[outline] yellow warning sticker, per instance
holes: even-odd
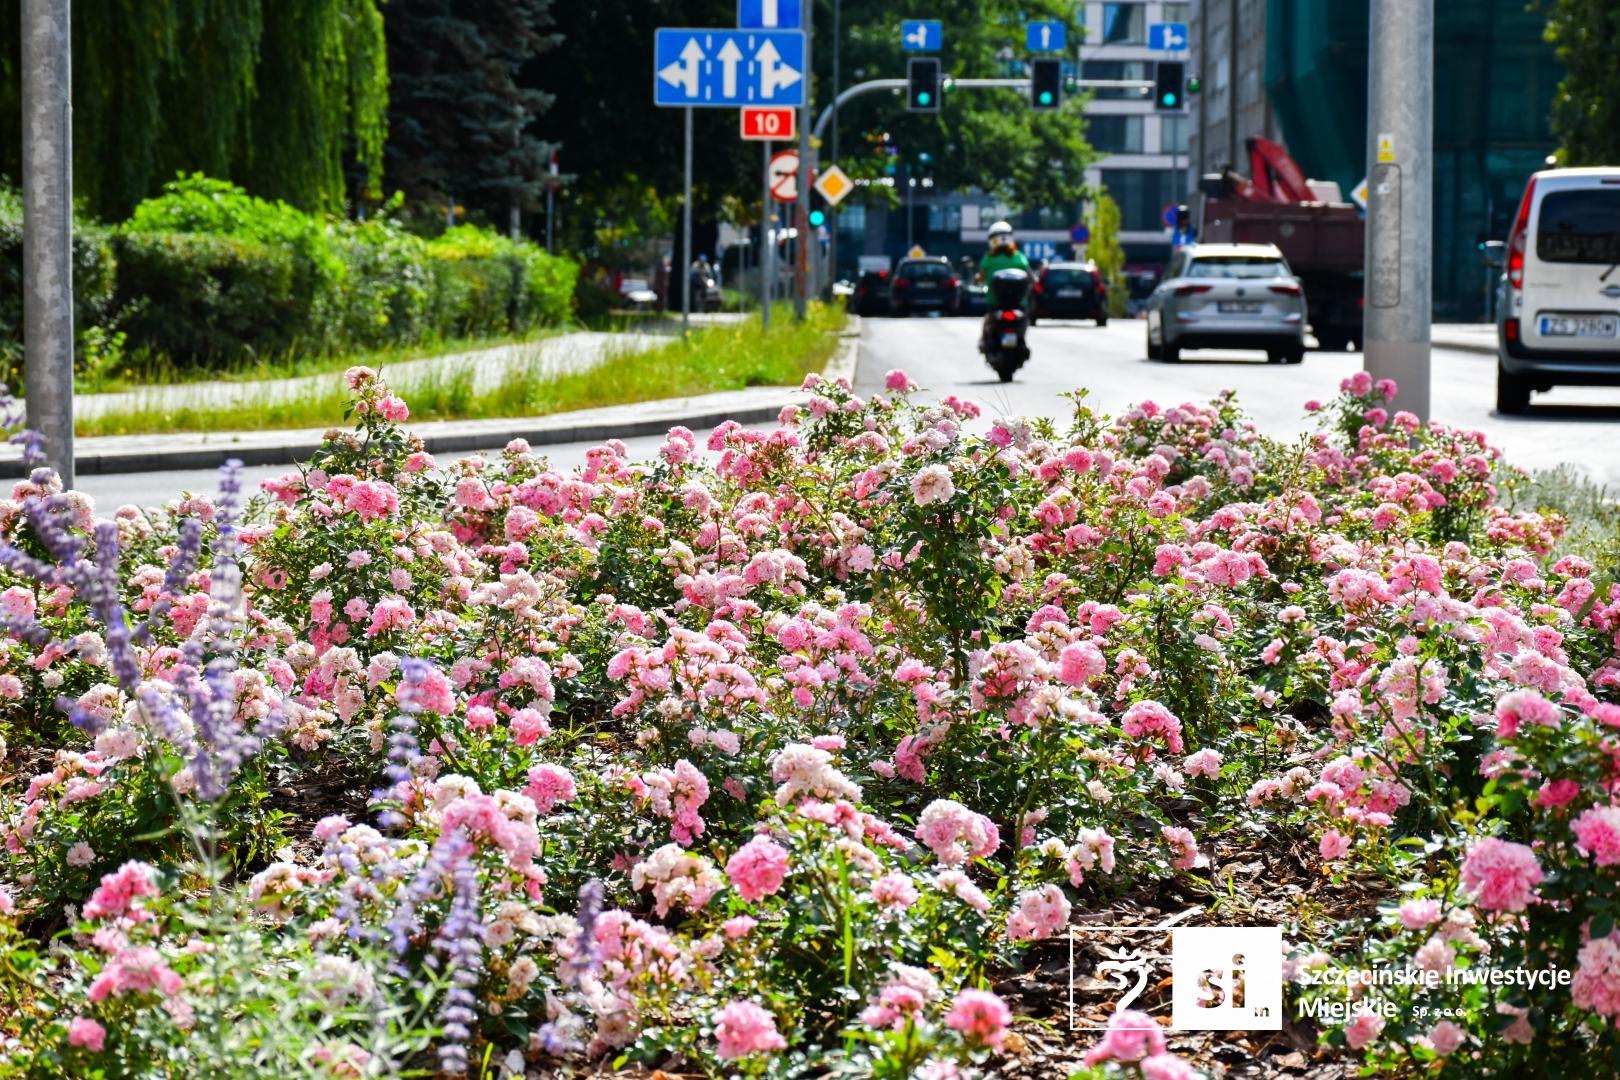
[[[1394,137],[1388,133],[1380,133],[1377,138],[1376,161],[1380,163],[1394,163],[1397,159]]]

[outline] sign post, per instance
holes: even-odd
[[[1432,196],[1434,0],[1372,0],[1370,14],[1369,110],[1367,132],[1368,192],[1364,322],[1364,369],[1376,379],[1393,378],[1399,389],[1391,408],[1407,410],[1427,422],[1430,409],[1432,266]]]
[[[691,249],[692,241],[692,205],[693,141],[693,123],[694,113],[691,107],[684,109],[684,167],[682,245],[684,265],[680,268],[682,273],[682,336],[689,334],[691,303],[691,267],[694,261]]]
[[[803,0],[804,81],[800,86],[799,160],[797,229],[798,236],[796,268],[797,290],[795,301],[795,319],[801,322],[806,318],[814,266],[814,257],[819,247],[810,235],[809,222],[812,174],[810,130],[811,122],[808,82],[810,73],[812,13],[813,0]]]
[[[58,473],[65,488],[75,485],[73,406],[72,178],[70,82],[70,6],[65,0],[24,0],[21,11],[22,176],[24,196],[23,306],[24,312],[26,423],[40,435],[47,464]]]
[[[774,220],[776,215],[771,186],[771,148],[768,142],[762,146],[762,163],[761,242],[762,246],[760,264],[761,270],[762,330],[769,330],[775,271],[775,257]]]

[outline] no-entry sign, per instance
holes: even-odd
[[[741,109],[741,138],[748,141],[788,141],[796,138],[796,122],[797,110],[791,108],[751,107]]]
[[[798,201],[798,184],[799,156],[796,150],[785,150],[772,156],[770,164],[769,180],[772,197],[778,202],[789,203]]]

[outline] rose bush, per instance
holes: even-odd
[[[0,946],[8,1053],[25,1075],[389,1075],[414,1066],[452,1074],[617,1061],[674,1062],[713,1075],[793,1075],[830,1065],[875,1077],[967,1077],[1018,1048],[1016,1006],[989,988],[1083,912],[1165,882],[1208,891],[1222,850],[1306,841],[1319,885],[1295,927],[1297,1000],[1332,994],[1322,972],[1380,961],[1442,971],[1487,964],[1562,965],[1574,978],[1543,993],[1500,983],[1470,986],[1440,1024],[1418,1019],[1423,990],[1349,988],[1357,1007],[1323,1037],[1386,1071],[1439,1065],[1512,1077],[1551,1047],[1613,1056],[1619,997],[1620,592],[1608,569],[1559,551],[1560,518],[1503,509],[1497,486],[1513,479],[1481,436],[1386,412],[1394,388],[1348,379],[1319,436],[1288,446],[1259,434],[1231,398],[1102,418],[1077,399],[1073,423],[982,419],[968,401],[915,404],[903,373],[870,399],[815,377],[774,429],[672,430],[653,461],[633,463],[615,441],[563,472],[514,442],[497,458],[438,464],[400,425],[409,411],[371,370],[351,371],[356,425],[243,507],[231,468],[220,495],[105,516],[40,468],[0,505],[0,727],[10,751],[0,782]],[[1193,1076],[1145,1014],[1123,1011],[1084,1063],[1096,1075]]]

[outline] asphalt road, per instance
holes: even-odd
[[[1066,420],[1070,406],[1059,394],[1084,386],[1094,407],[1116,413],[1147,398],[1166,404],[1209,399],[1227,387],[1237,389],[1240,402],[1265,432],[1286,436],[1313,429],[1303,402],[1334,397],[1340,380],[1361,368],[1359,354],[1310,352],[1301,366],[1268,365],[1260,353],[1196,351],[1174,366],[1145,360],[1143,322],[1118,319],[1100,330],[1090,323],[1043,322],[1032,331],[1032,359],[1011,384],[1001,384],[975,350],[978,319],[907,318],[865,321],[857,388],[868,392],[880,386],[888,369],[903,368],[925,388],[922,397],[956,394],[979,402],[988,418],[1003,415],[1045,415]],[[1432,391],[1435,419],[1482,431],[1518,465],[1542,469],[1569,462],[1599,481],[1620,491],[1620,388],[1563,388],[1535,398],[1530,415],[1505,418],[1494,413],[1494,360],[1489,355],[1452,349],[1435,349]],[[79,485],[105,509],[125,503],[160,504],[185,492],[214,492],[218,474],[204,470],[82,477]],[[591,443],[541,448],[559,466],[579,464]],[[627,442],[634,457],[654,454],[661,438],[639,438]],[[250,485],[286,470],[267,467],[245,470]]]
[[[1118,319],[1101,329],[1088,322],[1042,322],[1031,331],[1031,359],[1010,384],[1001,384],[976,351],[977,318],[866,319],[857,389],[876,390],[888,370],[901,367],[933,397],[955,394],[979,402],[987,415],[1044,415],[1067,420],[1071,407],[1059,394],[1084,386],[1093,407],[1113,414],[1148,398],[1164,404],[1209,400],[1227,387],[1237,390],[1240,403],[1266,433],[1284,436],[1315,429],[1303,406],[1310,399],[1326,400],[1336,395],[1340,381],[1362,367],[1360,354],[1310,351],[1301,365],[1268,365],[1262,352],[1192,352],[1174,366],[1146,360],[1144,322]],[[1435,420],[1482,432],[1518,466],[1542,469],[1569,462],[1602,483],[1620,490],[1620,388],[1570,387],[1535,396],[1530,414],[1517,418],[1494,413],[1495,363],[1491,355],[1439,347],[1433,352],[1432,405]]]

